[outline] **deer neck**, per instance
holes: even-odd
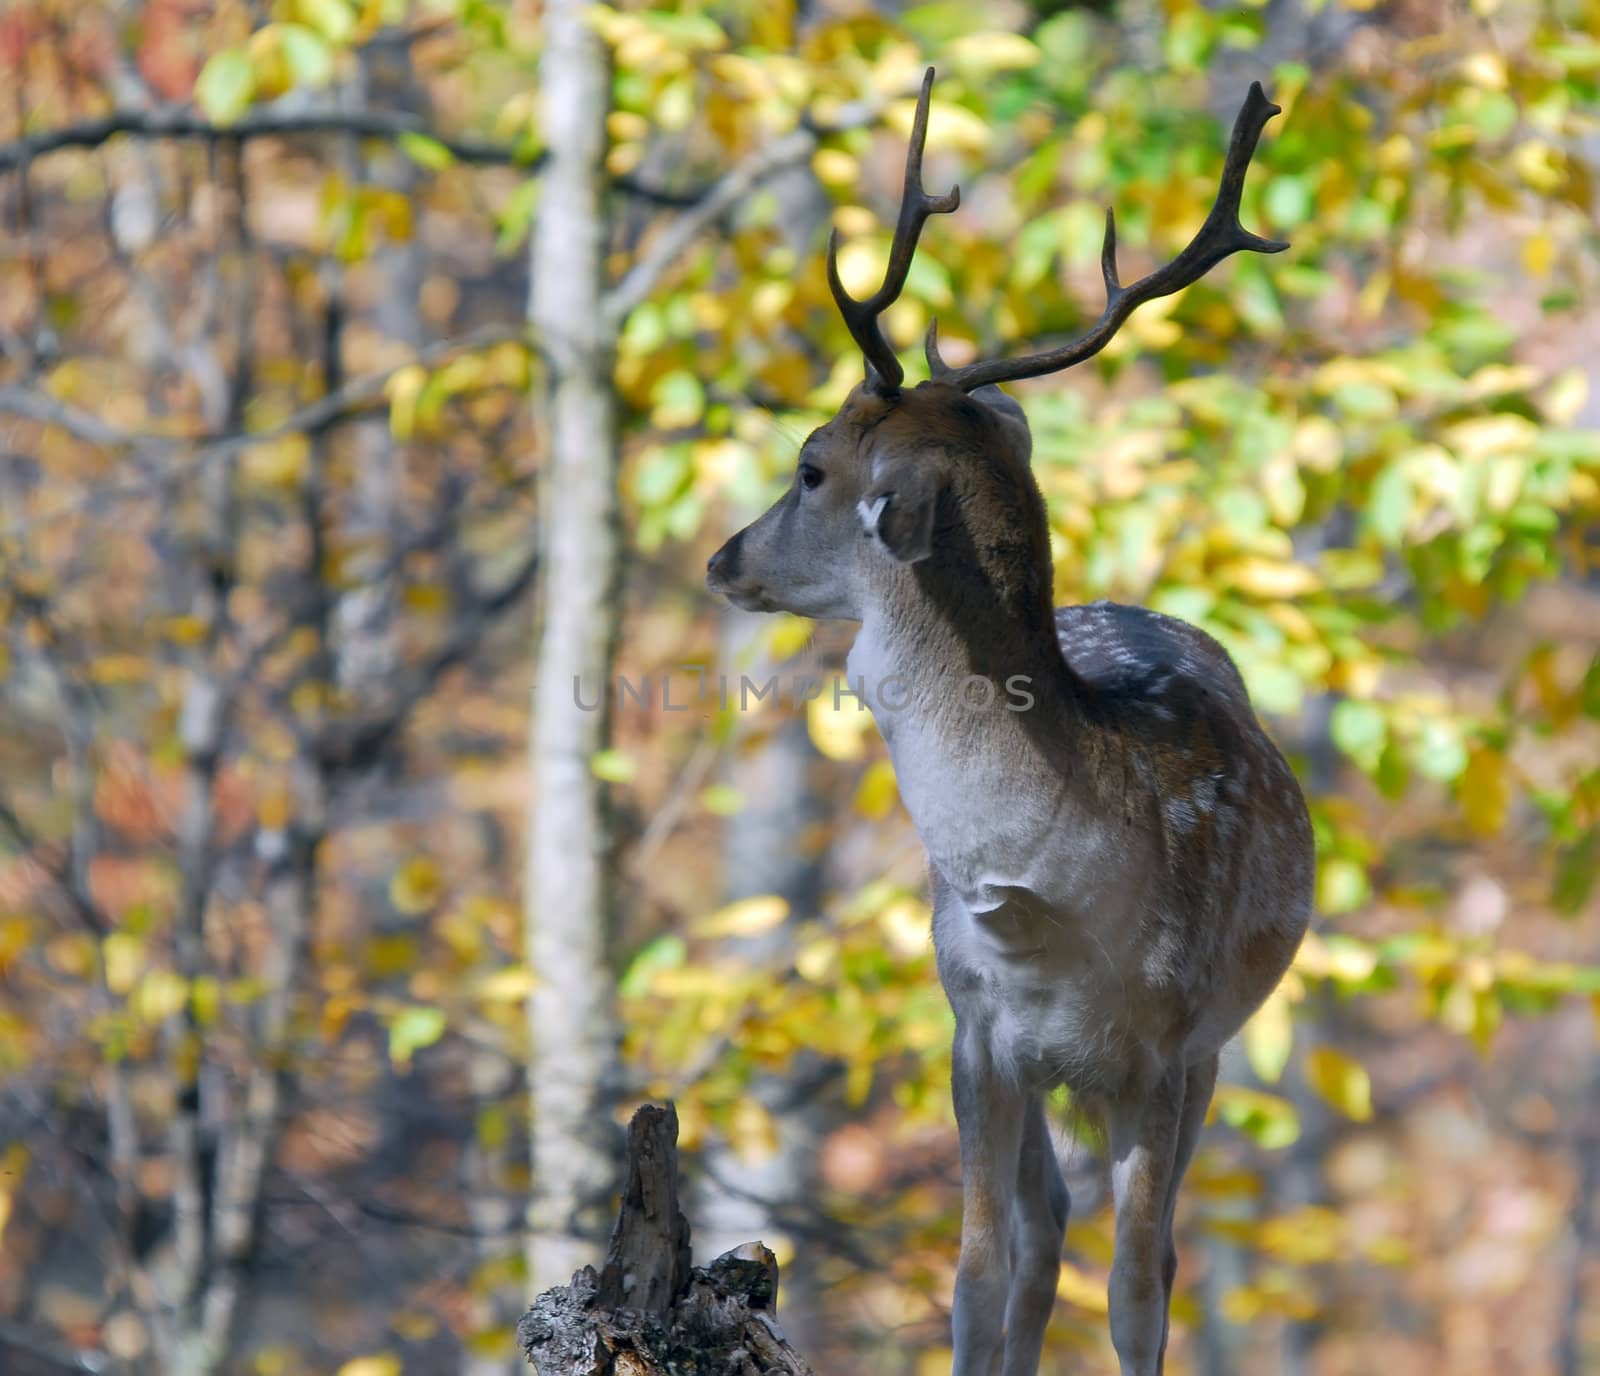
[[[1055,632],[1048,547],[1040,530],[1020,548],[969,537],[965,527],[944,527],[935,554],[924,562],[899,568],[866,613],[847,666],[853,684],[873,711],[893,760],[902,797],[935,866],[974,910],[981,910],[999,889],[1031,887],[1041,845],[1089,804],[1090,774],[1083,759],[1089,731],[1083,686],[1065,661]]]

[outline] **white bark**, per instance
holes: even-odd
[[[530,1000],[533,1191],[529,1209],[529,1283],[533,1293],[567,1282],[576,1268],[598,1258],[610,1209],[619,1137],[611,1121],[618,1034],[606,947],[611,905],[607,800],[589,762],[606,741],[608,714],[579,707],[573,684],[582,682],[586,702],[610,680],[617,631],[620,548],[616,487],[617,427],[613,379],[614,336],[603,319],[605,119],[610,106],[610,76],[605,48],[586,20],[584,0],[552,0],[545,10],[541,120],[549,149],[532,249],[530,320],[548,363],[542,415],[547,441],[542,497],[543,573],[531,740],[532,801],[525,900],[527,951],[537,982]]]

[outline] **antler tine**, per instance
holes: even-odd
[[[1267,99],[1259,82],[1254,82],[1236,119],[1215,202],[1197,235],[1171,262],[1126,287],[1121,284],[1117,268],[1114,212],[1108,208],[1102,254],[1102,271],[1106,288],[1106,307],[1092,328],[1080,338],[1056,350],[1016,358],[977,362],[934,374],[943,382],[969,392],[987,384],[1007,382],[1057,372],[1086,360],[1104,348],[1136,307],[1190,285],[1231,254],[1245,250],[1273,254],[1289,248],[1288,242],[1265,239],[1244,229],[1239,219],[1241,197],[1246,173],[1264,126],[1281,108]],[[929,356],[932,367],[936,356],[936,344]]]
[[[904,375],[896,354],[881,330],[878,317],[901,295],[922,228],[931,213],[952,213],[960,204],[959,186],[940,196],[929,196],[922,185],[922,162],[935,69],[929,66],[923,79],[908,150],[902,198],[884,281],[867,300],[856,300],[846,291],[839,276],[837,258],[840,238],[836,229],[830,235],[827,258],[827,270],[830,287],[843,319],[866,360],[869,381],[875,379],[877,388],[889,395],[898,391]]]

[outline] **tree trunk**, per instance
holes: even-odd
[[[614,342],[600,308],[604,279],[603,158],[611,81],[605,48],[588,23],[584,0],[552,0],[545,10],[542,119],[549,150],[533,247],[529,316],[545,358],[544,417],[547,441],[542,494],[543,561],[542,618],[533,695],[531,762],[533,791],[525,900],[526,945],[537,983],[529,1002],[532,1190],[529,1212],[528,1275],[534,1292],[564,1280],[597,1253],[613,1184],[617,1135],[611,1125],[619,1037],[606,949],[612,894],[606,797],[589,764],[607,739],[608,711],[583,709],[610,681],[618,624],[620,545],[616,494],[617,428],[613,375]]]
[[[601,1272],[585,1266],[568,1285],[542,1293],[518,1325],[518,1343],[540,1376],[664,1376],[671,1372],[694,1370],[736,1376],[811,1376],[811,1368],[790,1346],[776,1320],[777,1266],[771,1253],[757,1241],[723,1255],[704,1268],[690,1267],[690,1228],[677,1203],[676,1112],[671,1106],[640,1108],[629,1127],[627,1170],[621,1203]]]

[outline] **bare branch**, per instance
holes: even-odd
[[[81,1349],[56,1342],[35,1333],[25,1325],[0,1320],[0,1350],[9,1349],[26,1354],[34,1360],[70,1372],[94,1373],[98,1376],[123,1370],[120,1364],[111,1361],[104,1352],[97,1349]]]
[[[446,135],[428,127],[424,120],[401,111],[313,109],[296,111],[256,110],[233,124],[221,125],[206,119],[188,105],[167,105],[144,110],[126,109],[95,119],[32,135],[0,147],[0,171],[10,170],[63,148],[96,148],[119,134],[148,139],[170,138],[216,140],[336,133],[393,140],[414,133],[444,146],[460,162],[478,165],[511,165],[534,169],[543,161],[543,153],[521,158],[512,147],[468,137]]]
[[[491,623],[520,599],[531,585],[539,566],[539,552],[531,551],[502,583],[453,613],[450,632],[441,644],[406,672],[388,704],[363,718],[343,721],[324,729],[316,741],[316,754],[323,768],[331,774],[358,769],[377,758],[390,741],[403,729],[417,705],[432,691],[442,676],[465,660],[479,644]]]
[[[67,148],[97,148],[119,134],[142,139],[245,140],[303,135],[341,134],[395,141],[408,134],[424,137],[446,149],[456,161],[473,166],[507,166],[531,173],[541,169],[548,156],[543,150],[528,154],[513,146],[467,136],[444,134],[406,111],[322,109],[292,111],[258,110],[227,126],[207,120],[190,106],[173,104],[147,109],[123,109],[102,117],[35,134],[0,146],[0,173],[29,165],[33,160]],[[696,204],[706,192],[678,193],[623,177],[612,180],[613,190],[669,208]]]
[[[824,126],[805,118],[800,127],[750,155],[709,188],[660,234],[652,246],[607,294],[603,307],[608,328],[618,330],[630,312],[647,297],[661,278],[698,237],[743,200],[754,189],[774,174],[808,160],[825,134],[870,123],[881,107],[874,101],[860,101],[844,107],[837,119]]]
[[[191,460],[160,476],[122,484],[108,484],[42,516],[11,525],[0,534],[19,538],[36,528],[110,501],[164,496],[211,463],[221,461],[255,445],[270,442],[292,434],[319,435],[349,415],[380,403],[391,379],[404,368],[414,366],[432,367],[451,357],[507,342],[531,343],[525,323],[494,324],[428,346],[409,363],[351,380],[263,431],[192,437],[165,436],[114,428],[90,412],[61,403],[34,390],[16,385],[0,385],[0,415],[8,414],[60,427],[77,439],[105,448],[126,449],[147,457],[172,456],[197,449]]]

